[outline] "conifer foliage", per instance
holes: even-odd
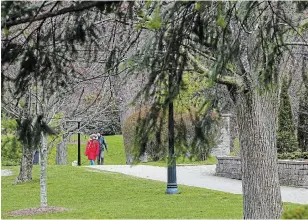
[[[288,82],[286,78],[284,78],[283,81],[280,96],[280,104],[278,118],[278,122],[277,143],[277,149],[278,153],[283,153],[294,152],[299,149],[298,148],[298,144],[297,139],[295,135],[295,130],[292,118],[292,113],[291,109],[290,98],[288,93],[289,85],[288,87]]]
[[[308,152],[308,106],[308,80],[307,82],[308,75],[308,71],[306,75],[304,75],[304,84],[301,95],[299,106],[299,113],[298,130],[298,134],[299,148],[303,151],[304,151]]]

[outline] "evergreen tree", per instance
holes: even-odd
[[[307,134],[308,128],[308,85],[307,76],[304,78],[305,83],[302,90],[301,95],[299,106],[299,112],[298,131],[298,136],[299,148],[303,151],[308,151],[308,132]],[[308,73],[306,74],[307,75],[308,75]]]
[[[280,96],[280,103],[278,117],[278,122],[277,143],[277,147],[278,153],[282,153],[293,152],[297,150],[298,150],[298,143],[295,134],[295,130],[293,122],[292,115],[290,100],[288,92],[289,86],[288,87],[288,82],[286,78],[283,78],[283,81]]]

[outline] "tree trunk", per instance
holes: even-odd
[[[14,182],[13,184],[17,184],[25,182],[30,181],[32,180],[32,176],[33,158],[33,150],[28,147],[24,145],[23,144],[23,149],[21,161],[20,166],[20,171],[18,176]]]
[[[281,194],[278,173],[276,139],[276,134],[278,107],[278,88],[271,91],[264,91],[260,92],[256,90],[247,92],[246,94],[240,93],[237,98],[236,105],[240,137],[242,173],[242,180],[244,207],[244,219],[276,219],[280,218],[282,211],[282,207]]]
[[[133,162],[133,157],[132,153],[128,152],[126,152],[126,163],[127,165],[131,165]]]
[[[48,155],[47,146],[47,135],[42,133],[42,142],[40,156],[41,156],[40,163],[40,191],[41,203],[41,207],[47,207],[47,153]]]
[[[57,145],[56,158],[56,164],[59,165],[66,165],[67,163],[67,150],[66,139],[68,138],[63,136],[63,138],[61,142]]]

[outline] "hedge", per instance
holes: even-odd
[[[209,149],[212,148],[216,145],[219,134],[216,130],[207,134],[207,144],[211,147],[205,152],[201,149],[193,149],[190,147],[194,138],[195,134],[195,129],[192,122],[191,117],[189,113],[182,113],[184,114],[174,113],[175,127],[175,136],[184,135],[177,132],[180,130],[181,120],[182,118],[186,131],[186,137],[183,138],[188,142],[186,146],[178,142],[179,138],[175,138],[175,150],[177,156],[188,155],[194,155],[190,157],[207,159],[203,157],[211,150]],[[125,150],[127,154],[134,155],[137,149],[134,149],[134,140],[138,118],[145,118],[148,112],[148,108],[144,108],[135,112],[127,118],[124,122],[122,131],[123,135]],[[146,146],[146,152],[151,160],[155,161],[163,159],[167,156],[168,148],[168,123],[167,116],[164,117],[163,124],[161,134],[161,143],[162,144],[158,145],[156,138],[154,134],[149,137],[149,140]],[[162,115],[156,116],[160,118],[163,116]],[[218,128],[218,126],[215,127]]]
[[[278,159],[289,159],[293,160],[298,159],[308,159],[308,152],[293,152],[289,153],[278,153]]]

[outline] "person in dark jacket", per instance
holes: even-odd
[[[105,138],[99,133],[97,134],[98,138],[99,139],[97,139],[99,143],[100,147],[100,149],[98,157],[97,156],[98,165],[103,165],[104,163],[104,150],[105,148],[108,153],[108,148]]]

